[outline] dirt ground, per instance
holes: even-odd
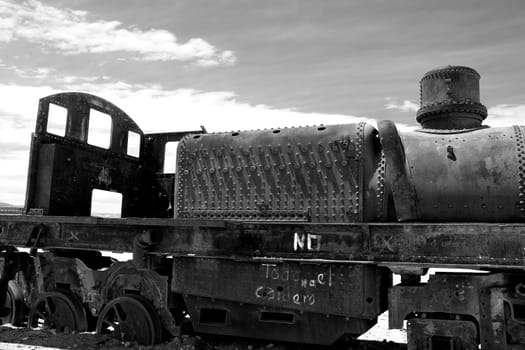
[[[339,344],[329,347],[282,343],[225,337],[193,336],[183,336],[155,346],[141,346],[135,343],[123,342],[109,336],[86,333],[57,333],[52,330],[29,330],[25,328],[0,327],[0,350],[40,350],[65,349],[106,349],[125,350],[130,349],[153,350],[267,350],[287,350],[342,349],[349,350],[366,348],[360,347],[355,347],[349,344]],[[395,344],[382,341],[369,349],[401,349]],[[40,349],[39,346],[48,348]]]
[[[57,333],[52,330],[31,330],[24,328],[0,327],[0,342],[42,346],[51,348],[70,349],[120,349],[124,350],[131,349],[154,350],[256,350],[289,350],[314,349],[314,347],[291,344],[277,344],[270,342],[226,338],[191,336],[186,335],[158,345],[148,347],[129,342],[122,342],[109,336],[89,333]],[[19,349],[35,349],[30,346],[25,347],[15,347]],[[0,349],[5,349],[8,347],[2,347],[2,343],[0,343]]]
[[[15,328],[3,325],[0,329],[0,341],[7,343],[15,343],[31,345],[36,345],[54,348],[73,349],[117,348],[122,345],[117,340],[107,336],[103,336],[86,333],[81,334],[69,333],[57,333],[53,330],[30,330],[26,328]]]
[[[226,337],[208,336],[192,336],[186,335],[152,347],[140,346],[136,343],[122,342],[107,335],[100,335],[92,333],[57,333],[53,330],[33,330],[6,325],[0,327],[0,350],[10,350],[14,349],[35,350],[30,346],[40,346],[63,349],[111,349],[174,350],[302,350],[325,349],[362,349],[348,344],[337,344],[330,348],[324,347],[285,343]],[[368,349],[399,349],[396,345],[390,342],[401,343],[406,343],[406,330],[388,330],[388,313],[384,313],[378,317],[378,323],[358,339],[375,341],[378,345]],[[27,347],[7,347],[5,343],[27,344]]]

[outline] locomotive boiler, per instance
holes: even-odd
[[[488,112],[479,99],[479,74],[471,68],[455,66],[430,71],[421,79],[421,107],[416,116],[422,128],[412,132],[400,133],[392,122],[380,121],[377,129],[366,123],[195,135],[184,137],[179,148],[176,188],[176,217],[239,219],[295,220],[307,218],[308,222],[375,222],[388,220],[442,222],[521,222],[525,214],[524,189],[523,130],[520,126],[493,128],[481,125]]]
[[[150,345],[191,328],[197,332],[329,345],[344,336],[357,337],[376,323],[377,316],[388,309],[391,328],[399,328],[408,320],[408,349],[515,349],[525,345],[525,258],[525,178],[524,129],[520,126],[491,128],[482,124],[488,113],[480,101],[479,74],[469,67],[449,66],[427,72],[420,81],[420,107],[416,117],[422,128],[410,132],[399,130],[392,121],[379,121],[376,127],[365,123],[214,133],[199,131],[146,134],[121,109],[98,97],[81,93],[62,93],[41,99],[31,149],[26,204],[23,213],[0,216],[1,274],[0,305],[9,305],[4,321],[79,330],[94,329]],[[90,217],[94,189],[122,194],[121,219]],[[88,144],[89,122],[94,110],[112,117],[111,139],[108,148]],[[68,110],[64,136],[48,131],[49,110],[53,104]],[[179,141],[175,174],[162,172],[166,143]],[[133,251],[132,261],[118,263],[102,256],[100,250]],[[420,277],[433,267],[456,268],[458,272],[436,273],[424,284]],[[134,133],[140,139],[140,152],[131,155],[128,147]],[[401,275],[401,284],[392,286],[392,273]],[[30,253],[18,252],[16,246],[30,247]]]

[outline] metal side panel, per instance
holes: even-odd
[[[330,315],[337,315],[349,317],[374,318],[384,310],[390,273],[387,269],[369,265],[347,264],[310,263],[306,260],[301,262],[258,262],[236,261],[228,259],[204,258],[176,258],[174,262],[172,291],[185,295],[193,295],[252,304],[267,307],[293,309],[299,311],[315,312]]]
[[[330,345],[345,335],[360,335],[375,324],[375,319],[365,319],[328,315],[317,313],[297,311],[292,309],[264,307],[257,305],[192,296],[186,296],[184,300],[194,329],[198,332],[225,335],[303,343]]]

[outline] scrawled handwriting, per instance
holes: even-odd
[[[330,265],[321,265],[318,270],[306,270],[297,268],[293,269],[290,264],[280,264],[262,263],[261,268],[263,283],[255,287],[255,297],[269,302],[286,303],[291,303],[297,305],[313,306],[316,302],[316,290],[319,288],[332,288],[333,280],[332,270]]]

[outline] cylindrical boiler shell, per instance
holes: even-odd
[[[415,191],[422,221],[444,222],[464,221],[483,222],[517,222],[525,220],[525,173],[524,128],[519,126],[499,128],[484,128],[469,132],[455,131],[432,132],[424,130],[402,134],[402,138],[405,149],[407,165]]]

